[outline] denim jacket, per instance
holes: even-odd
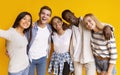
[[[29,43],[28,42],[27,51],[27,55],[29,52],[29,50],[34,41],[37,34],[38,29],[38,25],[37,22],[35,22],[31,30],[32,30],[32,35],[31,40],[29,40],[30,38],[30,30],[27,32],[25,34],[27,38]],[[51,47],[51,34],[48,39],[49,46],[47,50],[47,58],[49,56]],[[47,25],[48,30],[49,28],[50,33],[52,33],[52,30],[50,25],[48,23]]]

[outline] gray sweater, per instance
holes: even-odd
[[[8,41],[6,42],[7,46],[6,46],[10,59],[8,71],[11,73],[15,73],[23,70],[29,65],[29,62],[28,57],[26,53],[26,49],[28,42],[25,36],[20,35],[14,28],[11,28],[5,31],[6,30],[0,30],[0,37],[5,39]]]

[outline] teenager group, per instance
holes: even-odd
[[[36,70],[37,75],[46,75],[46,67],[47,63],[46,62],[47,58],[50,58],[50,61],[48,65],[48,71],[49,75],[67,75],[71,74],[76,75],[82,75],[82,70],[84,66],[86,74],[87,75],[96,75],[96,71],[98,75],[115,75],[116,73],[115,66],[117,57],[117,53],[115,39],[113,32],[114,30],[112,26],[108,24],[102,23],[92,14],[90,13],[86,14],[83,18],[81,17],[77,18],[72,11],[68,10],[64,10],[62,13],[62,17],[56,16],[52,17],[52,18],[49,24],[50,17],[51,19],[52,12],[51,8],[47,6],[42,6],[39,13],[39,18],[36,22],[32,23],[32,17],[30,13],[28,12],[21,12],[17,17],[13,25],[10,29],[6,30],[0,30],[0,37],[4,38],[7,40],[6,45],[6,47],[10,60],[8,71],[8,75],[34,75]],[[51,58],[50,56],[51,44],[53,44],[53,45],[54,53],[53,51]],[[63,18],[65,21],[69,23],[69,25],[68,26],[65,22],[64,23],[62,19]]]

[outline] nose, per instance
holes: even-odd
[[[59,26],[59,23],[56,23],[56,26]]]
[[[84,25],[88,28],[91,26],[89,25],[91,24],[87,23]]]
[[[49,15],[47,14],[42,15],[45,17],[46,17]]]
[[[46,17],[45,13],[43,16],[44,17]]]
[[[31,22],[29,20],[25,20],[25,23],[29,24]]]
[[[91,26],[91,25],[88,21],[87,26]]]

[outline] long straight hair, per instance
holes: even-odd
[[[95,16],[91,13],[86,14],[83,19],[83,22],[85,18],[88,17],[89,17],[93,20],[95,20],[93,21],[97,24],[96,25],[99,29],[103,29],[104,27],[104,26]]]
[[[29,15],[31,19],[30,22],[30,27],[26,29],[23,31],[24,33],[29,30],[32,26],[32,17],[30,13],[28,12],[21,12],[17,17],[12,27],[15,28],[19,26],[19,21],[20,23],[21,19],[27,15]]]

